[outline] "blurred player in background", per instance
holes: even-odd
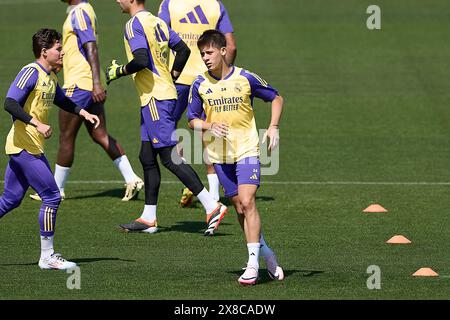
[[[12,115],[13,125],[7,137],[5,149],[9,159],[5,174],[4,191],[0,199],[0,218],[15,208],[19,206],[27,190],[31,186],[42,199],[39,215],[41,242],[41,256],[38,264],[41,269],[67,269],[75,267],[75,263],[65,260],[60,254],[54,253],[53,241],[57,211],[61,200],[61,196],[44,153],[44,139],[48,139],[52,134],[52,128],[47,124],[49,108],[53,103],[67,112],[88,122],[95,130],[99,125],[99,118],[79,107],[66,97],[57,82],[57,78],[54,72],[62,62],[64,54],[61,42],[61,35],[56,30],[48,29],[41,29],[32,37],[33,51],[37,61],[23,67],[10,87],[5,100],[5,110]]]
[[[204,73],[207,69],[201,58],[197,45],[197,40],[204,31],[211,29],[218,29],[225,35],[227,42],[227,53],[226,60],[229,65],[234,63],[236,56],[236,46],[233,34],[233,28],[227,12],[221,1],[215,0],[165,0],[161,3],[158,16],[162,19],[175,31],[188,46],[191,50],[191,54],[181,74],[176,81],[175,86],[176,86],[178,99],[176,104],[174,117],[177,124],[187,107],[190,86],[198,75]],[[219,181],[214,169],[213,164],[206,164],[209,191],[214,198],[218,201],[220,197],[219,188]],[[180,202],[182,207],[190,206],[193,200],[193,194],[188,188],[184,188]],[[174,55],[171,54],[169,63],[173,65]]]
[[[66,55],[63,62],[64,82],[63,88],[66,96],[78,105],[96,115],[101,119],[100,127],[95,131],[89,122],[83,121],[89,134],[95,143],[99,144],[113,161],[125,180],[126,191],[122,201],[130,201],[141,189],[144,183],[134,172],[128,159],[119,143],[107,133],[104,104],[106,97],[104,78],[100,68],[97,43],[97,19],[93,8],[87,1],[79,0],[61,0],[68,4],[68,15],[63,27],[63,49]],[[60,130],[59,145],[55,169],[55,179],[64,200],[65,194],[64,189],[74,160],[75,142],[77,134],[83,122],[80,118],[63,110],[59,110],[59,126]],[[30,195],[34,199],[39,200],[38,195]]]
[[[176,126],[173,115],[176,104],[177,94],[174,83],[179,76],[188,59],[190,51],[187,46],[173,30],[161,19],[153,15],[145,9],[145,0],[116,0],[124,13],[130,14],[131,18],[126,24],[124,39],[127,55],[129,62],[125,65],[118,65],[114,60],[107,70],[107,83],[120,77],[131,74],[140,97],[141,107],[141,141],[140,160],[144,170],[145,190],[145,205],[141,217],[128,224],[121,225],[122,230],[152,233],[157,232],[157,223],[156,210],[161,178],[160,170],[157,160],[158,154],[163,165],[170,171],[177,176],[180,181],[196,195],[205,208],[207,228],[205,232],[206,236],[213,235],[227,211],[226,207],[213,198],[210,193],[206,190],[198,176],[193,169],[182,161],[176,150],[177,141],[172,139]],[[176,54],[171,71],[168,67],[169,50],[174,50]]]
[[[259,76],[246,70],[229,65],[226,59],[227,44],[225,36],[219,30],[208,30],[202,34],[198,41],[198,46],[203,61],[209,70],[198,77],[192,85],[188,108],[188,116],[190,127],[196,130],[206,131],[204,137],[207,142],[207,150],[209,159],[213,163],[226,197],[230,198],[238,214],[238,219],[246,237],[248,253],[248,261],[245,271],[238,280],[242,284],[255,284],[258,278],[260,249],[268,269],[269,275],[272,279],[282,280],[284,276],[283,270],[278,264],[275,254],[267,245],[261,232],[261,221],[256,205],[256,192],[260,184],[259,139],[253,111],[253,98],[257,97],[272,104],[271,120],[265,135],[269,140],[269,150],[276,148],[279,141],[278,127],[282,112],[283,100],[276,90]]]

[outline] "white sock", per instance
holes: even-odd
[[[51,256],[54,252],[53,245],[53,236],[41,236],[41,259],[47,258]]]
[[[55,170],[54,177],[57,185],[60,191],[64,191],[64,188],[71,169],[71,167],[66,167],[60,166],[57,164],[55,164]]]
[[[136,177],[137,177],[133,170],[129,161],[126,155],[123,155],[113,161],[116,166],[122,175],[126,183],[130,183],[134,181],[135,181]]]
[[[152,222],[156,220],[156,211],[157,205],[145,205],[144,208],[141,218],[145,220],[145,221]]]
[[[217,201],[216,201],[206,189],[207,188],[203,188],[203,189],[197,196],[197,197],[202,204],[205,209],[207,214],[210,213],[216,209],[218,205]]]
[[[274,254],[270,247],[266,244],[265,240],[262,233],[260,235],[260,252],[262,256],[262,257],[266,257],[270,256]]]
[[[207,174],[207,176],[209,187],[209,192],[216,201],[219,201],[220,199],[219,187],[220,185],[219,180],[217,174],[213,173],[215,174]]]
[[[247,243],[249,258],[247,265],[250,266],[255,267],[253,268],[259,269],[259,259],[260,243]]]

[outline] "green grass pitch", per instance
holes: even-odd
[[[161,188],[157,217],[162,231],[154,235],[118,233],[117,226],[138,216],[144,204],[143,191],[135,201],[122,204],[123,187],[119,173],[98,146],[90,142],[85,130],[81,128],[77,141],[76,158],[66,191],[69,200],[63,201],[58,214],[54,249],[79,264],[81,271],[81,290],[68,290],[66,284],[69,275],[64,272],[42,271],[37,266],[39,251],[38,203],[25,198],[21,206],[0,220],[0,299],[354,299],[450,299],[450,262],[448,255],[450,220],[450,76],[450,19],[447,0],[418,0],[376,1],[381,8],[381,30],[368,30],[366,26],[368,0],[315,1],[299,0],[224,0],[234,25],[238,48],[237,64],[259,74],[280,91],[285,99],[285,108],[281,124],[280,169],[277,175],[264,177],[256,198],[266,239],[276,252],[287,276],[284,282],[270,282],[263,265],[259,285],[241,288],[236,281],[247,258],[245,243],[233,210],[225,218],[215,238],[203,238],[204,216],[200,206],[182,210],[178,205],[181,187],[166,169],[162,169],[164,183]],[[32,60],[31,35],[42,26],[61,29],[65,16],[65,5],[53,0],[0,0],[0,41],[3,45],[0,68],[0,101],[4,100],[9,85],[20,68]],[[137,173],[142,174],[138,159],[139,141],[139,102],[130,79],[121,79],[108,87],[107,114],[109,132],[121,142]],[[112,58],[124,63],[123,27],[128,18],[113,1],[92,0],[98,16],[100,57],[104,68]],[[46,154],[53,168],[57,147],[57,111],[54,107],[50,121],[56,131],[46,146]],[[369,290],[366,285],[369,265],[378,265],[381,271],[381,290]],[[256,100],[255,109],[258,127],[264,128],[269,122],[270,106]],[[430,267],[441,275],[435,278],[415,278],[410,275],[420,267]],[[384,242],[395,234],[402,234],[412,240],[411,245],[391,246]],[[363,214],[362,210],[371,203],[379,203],[390,211],[386,214]],[[9,115],[3,111],[0,124],[2,147],[11,124]],[[4,154],[0,158],[0,177],[2,181],[8,158]],[[148,1],[148,8],[155,13],[160,1]],[[204,178],[204,166],[194,165],[198,173]],[[87,182],[105,180],[101,185]]]

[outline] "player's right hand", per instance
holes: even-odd
[[[270,126],[266,131],[264,134],[262,142],[264,144],[268,137],[269,141],[268,150],[271,151],[275,149],[279,144],[280,137],[279,136],[279,130],[277,126]]]
[[[52,134],[52,130],[51,126],[41,123],[39,123],[36,127],[37,131],[43,135],[45,139],[46,139],[50,138]]]
[[[97,84],[93,86],[92,97],[94,102],[97,103],[103,103],[106,99],[106,92],[102,85],[101,84]]]
[[[212,122],[210,130],[211,132],[215,137],[221,138],[225,137],[228,135],[228,131],[229,125],[225,123]]]
[[[107,67],[106,74],[106,78],[108,86],[110,82],[119,78],[125,75],[126,75],[124,65],[119,65],[116,60],[112,60],[111,65]]]

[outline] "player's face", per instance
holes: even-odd
[[[130,11],[130,9],[131,5],[130,0],[116,0],[116,1],[120,6],[122,10],[123,13],[129,13]]]
[[[48,49],[43,49],[43,56],[44,58],[50,65],[54,70],[62,67],[63,63],[64,50],[63,52],[61,42],[57,41],[56,41],[52,47]]]
[[[200,53],[203,61],[207,67],[209,71],[221,69],[223,61],[226,53],[226,48],[220,48],[220,49],[210,45],[200,48]]]

